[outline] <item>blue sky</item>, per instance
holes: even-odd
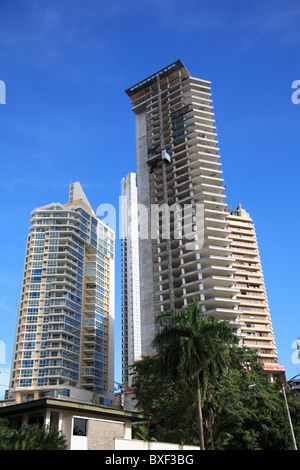
[[[118,206],[121,178],[136,168],[134,118],[129,99],[124,90],[179,58],[193,76],[211,81],[220,152],[226,186],[227,203],[234,208],[240,203],[254,218],[280,364],[286,365],[288,379],[300,372],[300,366],[293,358],[293,343],[300,334],[297,298],[299,253],[297,242],[299,227],[298,188],[299,162],[300,106],[292,103],[292,81],[300,79],[300,38],[299,34],[300,4],[295,0],[226,1],[178,0],[112,0],[108,2],[97,0],[0,0],[0,79],[6,83],[6,105],[0,105],[0,203],[1,207],[0,246],[0,339],[5,345],[5,361],[2,354],[0,384],[8,384],[30,214],[34,208],[53,202],[67,202],[69,182],[80,181],[93,207],[106,203]],[[120,245],[117,238],[116,257],[116,380],[121,382]],[[0,398],[5,388],[0,387]]]

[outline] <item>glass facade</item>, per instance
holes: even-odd
[[[97,219],[92,210],[88,210],[79,200],[65,205],[53,204],[33,211],[29,236],[27,242],[21,299],[19,307],[14,354],[11,376],[10,393],[30,397],[35,389],[35,397],[59,395],[68,386],[99,393],[103,403],[107,402],[110,387],[109,380],[113,359],[109,355],[109,343],[113,338],[113,330],[110,320],[113,316],[111,297],[114,293],[112,283],[114,267],[114,232]]]

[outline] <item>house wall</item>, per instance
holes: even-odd
[[[124,423],[118,422],[107,422],[100,420],[89,420],[88,425],[88,431],[87,450],[114,450],[114,438],[123,438],[125,430],[124,429]]]
[[[117,438],[121,439],[125,438],[131,440],[131,420],[126,420],[122,421],[101,419],[91,418],[85,415],[67,415],[65,414],[63,418],[62,432],[67,438],[70,450],[114,450],[114,440]],[[79,436],[73,435],[73,421],[75,417],[87,420],[87,436]]]
[[[196,446],[181,445],[177,444],[160,442],[152,441],[146,441],[131,439],[133,440],[124,439],[120,439],[116,438],[115,441],[115,445],[114,450],[149,450],[154,451],[169,450],[173,451],[182,450],[192,451],[196,450],[200,450],[200,447]]]

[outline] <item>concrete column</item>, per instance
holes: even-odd
[[[44,420],[44,426],[48,426],[50,427],[51,411],[48,409],[47,408],[45,413]]]

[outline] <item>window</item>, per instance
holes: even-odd
[[[73,435],[82,436],[87,436],[87,419],[78,418],[74,418],[73,423]]]
[[[43,427],[44,423],[44,416],[29,416],[28,420],[28,424],[31,425],[38,425],[39,427]],[[28,401],[28,396],[27,399]]]

